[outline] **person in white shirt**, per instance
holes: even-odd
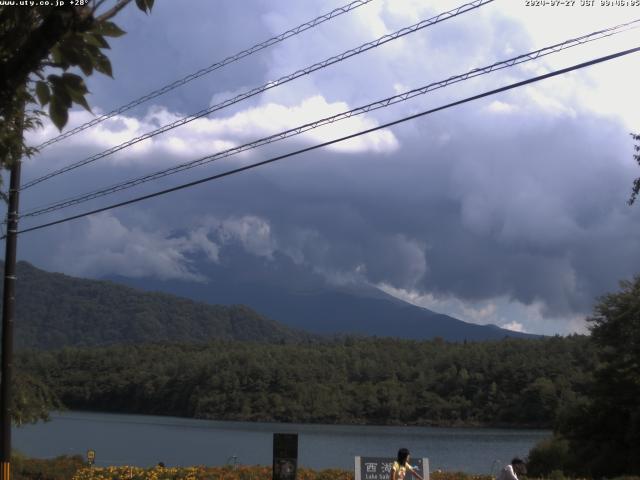
[[[506,465],[498,474],[496,480],[518,480],[516,473],[522,474],[526,473],[526,470],[524,461],[517,457],[512,460],[510,464]]]

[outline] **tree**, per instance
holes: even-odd
[[[86,77],[96,71],[112,76],[111,64],[104,51],[110,48],[105,37],[117,37],[126,33],[110,20],[129,4],[132,0],[115,0],[110,7],[105,0],[61,0],[37,6],[18,5],[0,6],[0,168],[18,167],[22,157],[32,155],[35,150],[24,143],[24,131],[41,127],[41,118],[47,114],[39,108],[48,107],[48,116],[61,131],[68,121],[68,111],[75,103],[90,111],[85,96],[88,92],[83,76],[71,71],[79,71]],[[11,420],[18,424],[46,419],[49,410],[60,406],[56,396],[40,381],[22,372],[16,372],[10,408]],[[146,13],[151,11],[154,0],[136,0],[137,7]],[[12,377],[7,370],[7,386]],[[19,174],[15,178],[19,183]]]
[[[112,77],[111,64],[104,51],[110,48],[105,37],[117,37],[126,33],[110,20],[129,4],[132,0],[117,0],[110,8],[104,9],[106,0],[80,0],[71,2],[67,0],[54,7],[53,1],[47,6],[0,6],[0,151],[3,155],[0,159],[0,167],[9,166],[23,157],[34,153],[34,149],[25,145],[23,131],[41,126],[41,119],[46,113],[39,108],[48,106],[48,115],[60,131],[67,122],[69,109],[75,104],[91,110],[85,98],[88,91],[82,76],[69,70],[79,70],[86,77],[97,71]],[[135,0],[141,11],[150,12],[155,0]]]
[[[49,420],[49,411],[56,410],[60,410],[64,407],[57,396],[46,384],[36,377],[23,371],[18,371],[14,377],[13,404],[11,410],[11,416],[12,420],[15,424],[20,425],[27,423],[35,423],[40,420]]]
[[[637,197],[640,192],[640,176],[634,180],[631,197],[628,202],[629,205],[633,205]],[[631,134],[631,135],[634,141],[638,142],[634,147],[635,155],[634,153],[634,158],[640,166],[640,134]]]
[[[629,281],[623,281],[619,292],[603,296],[595,308],[593,317],[589,319],[591,326],[591,340],[595,344],[601,365],[595,372],[594,382],[588,394],[588,401],[574,410],[560,422],[559,433],[568,439],[573,458],[570,468],[575,473],[592,476],[640,475],[640,396],[640,275]]]

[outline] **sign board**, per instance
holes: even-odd
[[[357,456],[355,459],[355,480],[389,480],[393,464],[397,459],[390,457],[363,457]],[[428,458],[411,458],[410,463],[414,470],[426,480],[429,480],[429,463]],[[419,480],[409,470],[404,480]]]
[[[298,434],[289,434],[275,433],[273,439],[273,465],[272,480],[296,480],[298,449]]]

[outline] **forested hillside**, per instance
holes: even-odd
[[[139,345],[24,353],[18,359],[21,368],[46,381],[68,408],[233,420],[344,423],[446,425],[491,425],[550,426],[558,412],[574,405],[595,367],[590,345],[585,337],[553,338],[534,340],[507,340],[478,343],[417,342],[386,339],[348,339],[331,343],[280,345],[217,341],[206,345]]]
[[[75,278],[66,275],[42,271],[25,262],[18,263],[16,340],[17,348],[57,349],[66,346],[85,346],[140,343],[159,341],[192,342],[204,342],[214,339],[288,342],[309,340],[312,336],[267,319],[245,306],[223,306],[209,305],[163,293],[149,293],[108,282]]]

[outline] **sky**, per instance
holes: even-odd
[[[277,252],[325,277],[331,284],[368,283],[406,301],[468,321],[541,334],[585,333],[597,297],[617,289],[619,281],[637,275],[640,252],[640,206],[627,206],[633,180],[640,175],[629,132],[640,132],[640,112],[637,88],[639,53],[481,99],[209,183],[19,236],[18,257],[47,270],[94,278],[115,275],[204,282],[192,255],[219,263],[226,244],[239,244],[259,262],[276,262]],[[22,192],[22,211],[230,148],[321,118],[588,33],[640,18],[640,7],[630,2],[565,2],[528,6],[526,0],[498,0],[275,88]],[[150,15],[128,7],[116,21],[128,34],[110,42],[114,79],[97,74],[87,80],[94,115],[107,112],[140,96],[347,3],[343,1],[245,0],[158,1]],[[465,3],[448,0],[374,0],[368,4],[196,80],[46,149],[23,164],[25,182],[315,63]],[[23,229],[324,142],[541,74],[640,45],[639,30],[634,30],[463,82],[393,105],[79,206],[21,222]],[[58,134],[51,124],[28,135],[35,145]],[[66,130],[92,119],[92,113],[74,109]]]

